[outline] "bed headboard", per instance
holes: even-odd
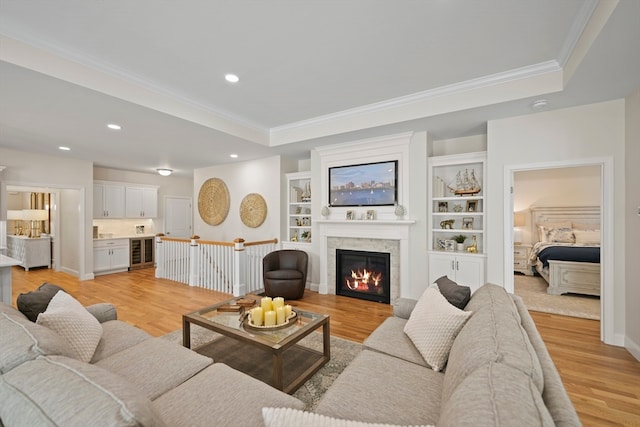
[[[594,226],[594,229],[600,229],[600,206],[574,206],[572,207],[531,207],[531,234],[535,244],[538,235],[537,224],[547,222],[559,222],[570,221],[574,223],[589,224]]]

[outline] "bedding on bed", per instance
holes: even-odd
[[[539,258],[544,268],[548,267],[548,260],[554,260],[580,262],[600,263],[600,245],[579,245],[568,243],[555,243],[537,242],[534,246],[531,252],[530,264],[535,266]]]

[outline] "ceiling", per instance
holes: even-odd
[[[640,3],[636,0],[395,0],[269,0],[234,0],[159,2],[153,0],[88,2],[84,0],[1,0],[0,5],[0,147],[91,160],[97,166],[143,172],[166,166],[182,176],[192,176],[193,169],[281,154],[299,159],[310,158],[309,150],[316,146],[399,132],[426,130],[437,140],[485,133],[487,120],[532,113],[531,104],[538,99],[548,100],[547,110],[622,98],[640,87]],[[240,81],[234,84],[224,81],[225,73],[238,74]],[[106,123],[120,123],[121,131],[107,130]],[[61,153],[60,145],[72,148]]]

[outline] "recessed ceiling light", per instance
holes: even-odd
[[[70,147],[62,146],[57,147],[60,149],[58,150],[69,151],[71,150]]]
[[[239,81],[239,77],[237,75],[229,73],[225,75],[225,79],[229,82],[232,83],[236,83]]]
[[[162,176],[170,176],[173,171],[170,169],[164,168],[160,168],[156,171]]]
[[[532,103],[532,109],[536,111],[540,111],[546,109],[548,105],[548,101],[544,99],[539,99],[541,100],[537,100]]]
[[[121,130],[121,126],[117,124],[112,123],[108,123],[110,124],[107,124],[107,127],[112,130]]]
[[[230,154],[230,157],[233,158],[238,158],[238,154]]]

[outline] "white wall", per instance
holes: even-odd
[[[79,204],[74,207],[80,215],[69,221],[61,217],[61,227],[76,227],[81,246],[76,255],[80,278],[92,278],[92,236],[91,229],[93,182],[93,166],[91,162],[73,159],[63,156],[51,156],[34,153],[30,153],[0,148],[0,162],[8,168],[4,169],[1,192],[6,194],[6,185],[15,185],[64,189],[73,189],[78,191],[78,195],[74,202]],[[62,252],[68,244],[79,246],[77,241],[69,243],[61,241]]]
[[[194,170],[193,192],[194,196],[194,233],[202,239],[231,242],[236,238],[242,238],[246,241],[252,241],[263,240],[281,237],[281,188],[284,171],[281,167],[281,160],[279,156],[275,156],[264,159],[214,166]],[[230,194],[230,206],[228,214],[225,220],[217,226],[212,226],[204,222],[198,213],[198,197],[202,183],[211,178],[218,178],[225,182]],[[250,193],[258,193],[264,198],[267,204],[267,215],[263,224],[256,228],[250,228],[243,224],[240,217],[240,205],[243,198]]]
[[[487,150],[487,136],[485,133],[480,135],[476,135],[451,139],[433,140],[430,145],[431,146],[428,154],[431,156],[439,156],[479,152],[483,152]]]
[[[547,162],[570,162],[582,159],[607,158],[613,161],[613,192],[611,211],[613,215],[614,228],[612,237],[613,247],[613,265],[607,267],[614,272],[613,289],[614,299],[613,325],[609,325],[615,335],[615,340],[618,344],[623,340],[625,312],[625,230],[624,226],[625,214],[625,106],[624,99],[488,122],[488,178],[487,189],[488,215],[487,219],[489,236],[488,242],[488,281],[500,284],[505,282],[505,270],[504,223],[511,220],[504,218],[505,170],[506,166],[540,164]]]
[[[600,206],[600,166],[579,166],[566,168],[555,168],[540,170],[517,171],[514,175],[514,212],[524,212],[526,220],[526,225],[521,227],[523,243],[532,243],[531,229],[531,218],[529,209],[534,206]]]
[[[626,183],[625,232],[628,237],[626,241],[626,311],[625,347],[633,354],[636,359],[640,360],[640,310],[637,309],[640,300],[640,252],[640,196],[640,88],[626,99],[626,142],[625,163]]]

